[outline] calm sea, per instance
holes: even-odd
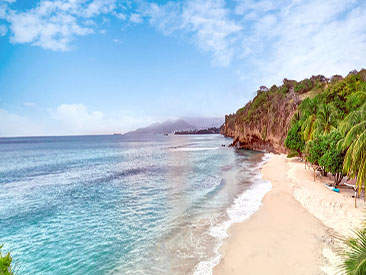
[[[0,243],[4,244],[3,250],[12,252],[16,274],[211,274],[211,269],[220,259],[218,248],[226,236],[226,231],[232,223],[244,220],[257,210],[265,193],[272,187],[260,178],[259,167],[266,157],[264,154],[220,146],[229,144],[231,140],[218,135],[197,136],[150,136],[131,139],[121,136],[97,136],[0,138]]]

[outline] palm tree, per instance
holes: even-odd
[[[354,111],[347,116],[344,121],[340,128],[342,134],[345,136],[343,140],[341,140],[341,148],[345,151],[347,150],[344,161],[343,168],[344,172],[351,178],[357,178],[356,184],[359,186],[359,192],[361,192],[362,183],[365,183],[366,177],[366,101],[360,108]]]
[[[340,266],[340,272],[344,274],[355,275],[359,275],[366,274],[366,229],[356,232],[356,237],[348,240],[345,242],[348,248],[346,251],[341,253],[344,258],[344,262]]]
[[[315,126],[316,116],[315,114],[311,114],[305,121],[302,125],[302,130],[304,134],[304,138],[305,142],[309,142],[308,141],[313,139],[314,135]]]
[[[365,86],[365,91],[358,91],[352,94],[347,98],[347,102],[346,104],[347,108],[351,111],[353,111],[359,107],[364,103],[362,102],[366,102],[366,83]]]
[[[336,128],[338,123],[338,112],[336,108],[331,104],[325,104],[325,103],[320,105],[319,110],[317,113],[316,117],[315,126],[315,130],[316,134],[326,134],[330,133],[330,131]]]
[[[316,116],[316,115],[318,108],[317,101],[309,98],[306,98],[302,103],[299,108],[300,112],[301,112],[301,116],[304,121],[302,125],[302,129],[301,129],[304,134],[304,138],[305,142],[309,142],[308,141],[313,139],[314,135]]]

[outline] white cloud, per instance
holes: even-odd
[[[258,1],[248,0],[236,0],[237,4],[234,9],[234,12],[239,15],[246,15],[246,19],[252,20],[256,19],[264,13],[278,9],[278,4],[279,6],[280,1],[265,0]],[[283,3],[287,4],[288,3],[282,2]]]
[[[234,45],[236,41],[236,35],[243,28],[228,17],[230,12],[225,6],[225,1],[221,0],[199,0],[197,1],[187,1],[182,4],[171,2],[160,6],[154,3],[144,7],[143,11],[145,16],[149,17],[150,23],[154,25],[165,34],[170,34],[177,31],[182,31],[189,34],[192,34],[194,43],[201,49],[212,54],[214,64],[219,65],[226,66],[230,63],[235,51]]]
[[[115,0],[100,0],[86,1],[64,0],[51,1],[43,0],[34,8],[24,11],[18,11],[10,9],[6,9],[1,17],[7,20],[12,34],[10,38],[12,43],[30,43],[48,49],[59,51],[69,50],[71,40],[76,36],[82,36],[95,32],[91,27],[94,23],[92,19],[99,15],[112,12],[115,7]]]
[[[114,41],[113,42],[118,45],[121,44],[122,44],[122,40],[121,40],[117,38],[116,38],[112,40]]]
[[[79,8],[78,12],[81,16],[86,17],[92,17],[96,16],[100,14],[107,14],[112,12],[115,8],[115,0],[94,0],[88,4],[85,9]]]
[[[239,77],[243,79],[255,79],[258,85],[264,82],[269,85],[274,82],[279,83],[284,77],[300,79],[315,74],[321,74],[330,75],[338,73],[345,74],[354,68],[358,69],[365,65],[366,55],[366,1],[357,0],[311,0],[307,1],[293,0],[278,1],[270,0],[236,0],[233,7],[229,9],[226,1],[221,0],[193,1],[189,0],[179,3],[171,1],[163,5],[152,3],[142,7],[143,14],[148,18],[150,23],[166,35],[172,35],[182,33],[189,34],[196,45],[202,50],[212,53],[214,64],[227,66],[235,59],[238,66],[235,71],[240,72]]]
[[[104,114],[99,111],[95,111],[89,112],[85,106],[81,104],[62,104],[57,107],[57,109],[52,113],[52,117],[60,122],[69,129],[72,134],[76,133],[79,131],[83,132],[88,131],[92,129],[99,128],[103,122],[104,118]]]
[[[123,13],[118,13],[116,12],[112,14],[114,15],[114,16],[121,20],[125,20],[126,19],[126,15]]]
[[[22,104],[26,107],[33,108],[37,107],[37,104],[32,102],[25,102]]]
[[[150,117],[142,113],[123,112],[111,115],[107,115],[101,111],[95,110],[89,110],[84,104],[62,104],[54,109],[48,110],[37,108],[37,114],[28,112],[28,115],[22,115],[18,113],[10,112],[4,109],[0,109],[0,137],[9,136],[28,136],[51,135],[72,135],[95,134],[110,134],[116,132],[125,132],[133,130],[139,127],[143,127],[157,121],[157,118]],[[38,106],[34,103],[29,102],[22,104],[29,108],[34,108]]]
[[[6,26],[4,25],[0,25],[0,36],[5,36],[8,30]]]
[[[324,74],[328,76],[335,74],[345,74],[354,69],[359,69],[365,65],[366,55],[366,20],[365,5],[355,1],[333,0],[313,0],[304,2],[294,1],[280,7],[277,11],[262,15],[252,27],[252,32],[245,36],[243,44],[246,48],[247,54],[242,54],[243,61],[251,61],[256,65],[255,70],[257,74],[261,73],[260,81],[268,85],[281,80],[285,77],[290,78],[301,79],[316,74]]]
[[[48,49],[64,51],[70,49],[71,41],[77,36],[83,36],[100,30],[97,25],[102,24],[108,25],[111,18],[103,15],[111,15],[126,22],[141,23],[145,20],[162,33],[187,39],[203,52],[211,54],[213,64],[224,66],[234,65],[233,71],[239,72],[239,79],[254,79],[260,84],[271,84],[279,81],[285,77],[298,79],[319,73],[327,75],[338,73],[344,74],[353,69],[365,66],[366,54],[366,2],[362,0],[310,0],[306,1],[294,0],[277,1],[273,0],[235,0],[229,4],[226,0],[199,0],[171,1],[161,4],[144,1],[88,0],[59,0],[53,1],[41,0],[34,8],[23,11],[12,10],[13,5],[0,4],[0,17],[8,22],[8,26],[0,25],[0,36],[10,31],[10,40],[14,43],[28,43]],[[100,32],[104,34],[104,27]]]
[[[41,123],[32,121],[30,118],[16,114],[10,113],[4,109],[0,109],[0,137],[9,136],[19,136],[44,135],[47,133],[45,129]]]
[[[64,134],[109,134],[115,132],[125,132],[147,124],[152,123],[153,119],[142,115],[130,114],[126,113],[122,114],[116,114],[113,116],[106,116],[102,111],[90,111],[84,104],[60,104],[55,110],[51,111],[51,118],[59,123],[56,130]]]
[[[141,15],[136,13],[132,13],[130,16],[130,22],[135,23],[137,23],[138,24],[143,22],[143,19]]]

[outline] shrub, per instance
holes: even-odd
[[[294,89],[294,90],[296,93],[300,93],[301,94],[309,91],[313,88],[313,84],[312,84],[311,80],[307,79],[303,80],[301,82],[297,83]]]
[[[4,257],[1,252],[2,245],[0,245],[0,274],[3,275],[14,275],[13,271],[12,273],[11,266],[12,258],[10,255],[10,253],[7,253]]]
[[[292,125],[289,131],[285,141],[285,146],[290,149],[296,151],[299,155],[304,150],[305,144],[305,143],[301,129],[301,122],[299,121]]]

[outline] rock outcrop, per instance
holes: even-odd
[[[350,72],[345,79],[340,75],[335,75],[329,78],[322,75],[318,75],[299,81],[284,79],[281,86],[274,85],[269,89],[264,86],[260,87],[255,98],[234,114],[226,115],[224,126],[221,132],[225,136],[233,138],[233,145],[240,148],[277,153],[287,153],[288,151],[284,145],[292,119],[302,100],[315,97],[324,93],[330,95],[333,102],[336,96],[338,101],[334,103],[345,112],[346,110],[346,96],[356,89],[366,89],[360,86],[362,82],[366,82],[366,70],[362,68],[359,72],[355,70]],[[349,102],[351,108],[353,103]],[[345,82],[342,80],[349,79]]]
[[[301,101],[300,94],[294,91],[298,82],[285,79],[283,85],[279,87],[274,85],[269,89],[263,86],[260,87],[255,98],[240,109],[236,113],[225,116],[225,121],[224,128],[222,132],[225,136],[233,138],[233,146],[240,148],[277,153],[288,153],[284,145],[291,119],[296,111]],[[309,90],[314,85],[309,85]],[[311,79],[308,83],[313,83]]]

